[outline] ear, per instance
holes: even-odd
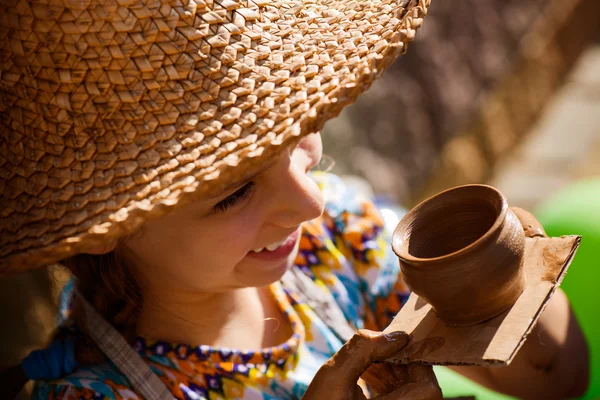
[[[86,251],[87,254],[100,255],[108,253],[112,251],[117,247],[118,241],[116,240],[112,240],[110,241],[100,245],[95,246],[91,248]]]

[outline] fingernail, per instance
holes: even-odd
[[[384,334],[384,335],[388,341],[396,341],[402,338],[404,338],[408,335],[405,332],[401,331],[396,331],[394,332],[388,333]]]

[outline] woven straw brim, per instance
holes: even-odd
[[[429,0],[306,0],[302,2],[255,0],[222,0],[162,1],[158,0],[46,1],[11,0],[0,3],[0,56],[0,274],[47,265],[133,231],[149,218],[157,217],[200,196],[213,194],[257,169],[286,146],[315,131],[363,92],[399,54],[405,51],[427,11]]]

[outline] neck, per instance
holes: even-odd
[[[249,288],[237,289],[219,293],[189,293],[178,291],[161,292],[160,296],[146,295],[137,325],[138,334],[155,339],[192,345],[204,345],[255,350],[280,343],[268,343],[274,340],[271,333],[277,321],[264,320],[274,315],[277,307],[267,287],[263,288]]]

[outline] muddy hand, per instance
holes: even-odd
[[[536,219],[534,215],[527,211],[521,208],[515,207],[511,207],[511,210],[515,213],[523,227],[524,232],[526,237],[547,237],[547,236],[540,222]]]
[[[363,373],[362,377],[377,394],[386,396],[375,397],[378,399],[441,399],[442,395],[439,387],[432,367],[428,365],[411,364],[407,365],[388,363],[378,363],[372,365]]]
[[[386,360],[402,349],[408,342],[408,336],[400,331],[386,334],[365,330],[360,330],[330,359],[319,369],[302,400],[314,400],[327,398],[329,400],[362,400],[367,399],[358,383],[359,378],[366,372],[364,379],[375,383],[380,394],[373,399],[380,400],[415,399],[441,399],[441,393],[431,367],[417,366],[395,366],[384,364],[383,369],[373,362]]]

